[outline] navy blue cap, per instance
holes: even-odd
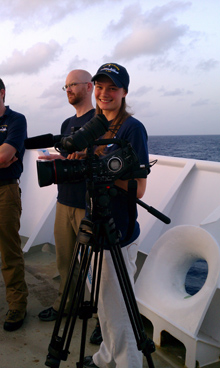
[[[122,66],[118,64],[114,63],[107,63],[105,64],[104,64],[98,69],[97,73],[93,76],[92,81],[93,81],[97,80],[98,76],[103,75],[107,75],[113,82],[116,86],[120,88],[124,88],[127,92],[128,91],[129,79],[129,75],[126,69]]]

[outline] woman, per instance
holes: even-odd
[[[103,339],[98,352],[91,356],[84,358],[84,367],[115,368],[141,368],[143,364],[142,352],[137,350],[137,345],[117,277],[109,249],[104,246],[104,250],[101,279],[99,298],[98,313]],[[143,124],[131,116],[126,110],[126,105],[125,98],[128,92],[129,78],[127,71],[124,67],[114,63],[110,63],[101,66],[92,80],[95,84],[96,113],[100,114],[104,114],[107,120],[111,122],[109,130],[102,138],[111,138],[115,137],[119,139],[128,140],[137,154],[140,164],[149,165],[147,142],[147,134]],[[138,250],[138,237],[140,232],[139,225],[136,220],[133,233],[127,241],[126,235],[128,230],[129,218],[127,207],[127,196],[120,192],[117,196],[111,200],[111,212],[117,228],[121,233],[120,244],[132,285],[134,288],[134,275],[136,271],[136,267],[135,263]],[[104,146],[98,146],[95,152],[100,156],[114,151],[119,147],[115,144]],[[144,194],[146,186],[146,178],[137,178],[137,197],[141,198]],[[117,179],[115,184],[123,189],[127,190],[129,181]]]

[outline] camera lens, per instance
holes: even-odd
[[[39,186],[42,187],[50,185],[53,183],[55,184],[59,184],[67,182],[75,182],[80,181],[84,179],[86,174],[86,167],[84,161],[86,160],[70,160],[66,159],[66,160],[57,159],[50,161],[37,161],[37,165],[38,177]]]
[[[115,172],[114,173],[119,171],[119,169],[120,171],[123,165],[122,160],[118,157],[114,157],[110,158],[107,164],[109,171]]]

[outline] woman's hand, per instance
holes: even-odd
[[[72,154],[69,154],[67,158],[71,160],[74,159],[82,159],[86,157],[86,153],[83,151],[79,152],[75,151],[77,152],[73,152]]]

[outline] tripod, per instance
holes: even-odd
[[[151,355],[155,350],[154,342],[146,336],[143,324],[137,305],[134,294],[119,243],[119,234],[116,229],[114,221],[109,210],[109,205],[111,198],[116,195],[117,191],[114,185],[100,184],[94,188],[94,184],[90,183],[87,189],[87,203],[92,197],[93,204],[90,208],[90,214],[82,220],[77,237],[75,249],[72,258],[69,273],[57,318],[49,347],[45,365],[54,368],[59,368],[61,360],[67,360],[70,344],[76,321],[78,315],[83,320],[79,361],[76,368],[83,368],[83,360],[84,356],[87,326],[88,319],[97,311],[99,289],[103,255],[103,244],[109,245],[112,259],[131,323],[137,344],[137,348],[142,351],[146,358],[150,368],[154,368],[154,366]],[[80,258],[79,273],[71,303],[70,311],[67,316],[62,336],[59,336],[59,331],[74,271],[78,259]],[[94,258],[90,300],[85,302],[84,298],[86,281],[93,254]],[[157,215],[160,214],[157,210]]]

